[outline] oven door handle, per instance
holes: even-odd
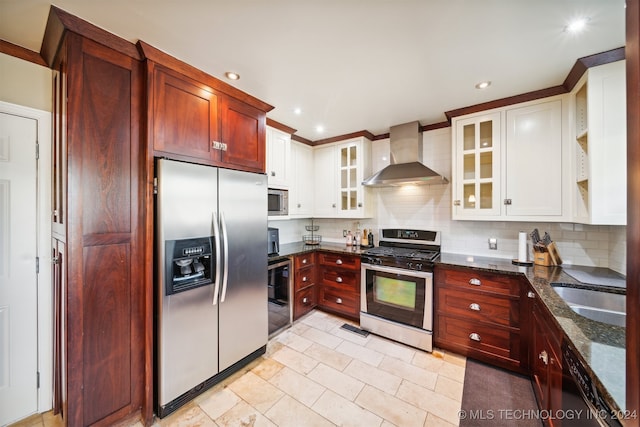
[[[212,304],[215,305],[217,304],[218,297],[220,285],[221,267],[220,263],[221,259],[220,243],[220,229],[218,221],[218,217],[217,212],[213,212],[214,241],[216,254],[215,257],[215,269],[216,267],[214,292]]]
[[[393,274],[402,274],[408,276],[418,277],[423,278],[430,277],[434,274],[429,271],[420,271],[405,269],[397,267],[378,266],[374,266],[370,264],[361,264],[361,268],[363,271],[366,270],[385,272]]]

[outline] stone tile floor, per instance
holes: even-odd
[[[341,328],[346,320],[320,311],[314,311],[270,340],[265,355],[198,397],[171,415],[155,421],[156,427],[217,426],[379,426],[383,427],[400,426],[455,426],[459,424],[458,414],[461,404],[466,362],[464,357],[437,350],[427,353],[371,334],[365,337]],[[60,419],[49,414],[32,417],[14,426],[26,427],[37,426],[56,427],[62,424]],[[139,422],[129,427],[142,427]]]

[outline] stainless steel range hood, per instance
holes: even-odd
[[[421,162],[422,152],[422,137],[418,121],[390,127],[390,165],[361,182],[364,186],[381,187],[410,184],[417,185],[440,184],[448,183],[447,179],[426,166]]]

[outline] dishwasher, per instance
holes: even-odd
[[[268,329],[269,337],[273,335],[292,324],[292,313],[291,288],[292,284],[291,265],[291,259],[281,259],[270,260],[268,264]]]

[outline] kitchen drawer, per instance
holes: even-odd
[[[311,286],[294,293],[293,317],[295,320],[307,313],[316,307],[317,303],[316,286]]]
[[[466,290],[473,290],[514,296],[519,297],[521,292],[521,282],[517,277],[505,274],[496,274],[470,269],[452,269],[444,267],[436,267],[435,282],[437,286],[447,286],[456,287]]]
[[[359,316],[360,307],[359,294],[354,292],[328,286],[320,286],[319,288],[318,303],[319,307],[344,314],[357,319]]]
[[[315,278],[316,272],[316,268],[312,265],[308,265],[310,266],[304,268],[296,269],[294,276],[294,292],[295,292],[312,285],[316,282]]]
[[[295,256],[294,267],[296,270],[310,266],[315,265],[316,261],[316,252],[307,253]]]
[[[474,321],[478,321],[501,324],[499,325],[518,327],[520,323],[519,319],[520,315],[519,300],[515,300],[505,297],[484,294],[470,290],[464,290],[456,288],[442,287],[436,287],[436,301],[438,313],[441,314],[452,315]]]
[[[318,282],[321,284],[332,286],[353,291],[359,290],[360,282],[360,271],[354,271],[325,267],[319,268],[319,275]]]
[[[324,252],[319,252],[318,255],[320,265],[335,266],[342,268],[354,270],[360,270],[360,257],[353,255],[347,255],[334,253]]]
[[[440,347],[482,360],[495,365],[510,365],[514,367],[519,367],[521,362],[521,338],[519,329],[483,324],[442,315],[438,315],[436,321],[436,345]]]

